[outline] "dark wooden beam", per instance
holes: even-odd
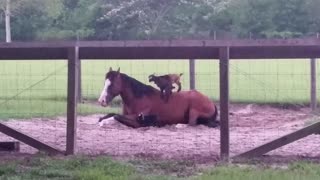
[[[114,47],[87,47],[85,48],[80,48],[80,53],[79,58],[82,59],[151,59],[183,59],[187,60],[192,59],[219,59],[219,48],[197,47],[129,47],[116,48]],[[281,58],[285,59],[292,58],[290,59],[303,58],[320,58],[320,47],[306,46],[308,47],[230,47],[230,58],[235,59],[277,59]],[[1,49],[0,47],[0,59],[9,60],[47,60],[60,60],[67,59],[68,55],[68,48],[33,48]]]
[[[190,85],[190,89],[193,90],[195,89],[195,59],[190,59],[189,62],[189,77]]]
[[[118,47],[100,48],[86,47],[88,48],[80,48],[80,55],[79,55],[81,59],[186,59],[184,60],[193,59],[209,59],[218,58],[218,49],[209,48],[207,47],[160,47],[162,48],[156,47],[121,47],[123,48]]]
[[[23,59],[66,59],[68,56],[68,49],[79,45],[80,51],[79,59],[187,59],[219,59],[219,48],[228,46],[230,49],[230,58],[235,59],[249,59],[292,58],[320,58],[320,39],[291,39],[289,40],[204,40],[188,40],[156,41],[104,41],[52,42],[24,42],[0,43],[0,59],[12,59],[16,60]]]
[[[18,152],[20,149],[20,144],[17,140],[16,142],[11,141],[9,142],[0,142],[0,151],[11,151]]]
[[[63,154],[63,152],[52,147],[42,142],[24,134],[5,125],[1,123],[0,124],[0,132],[18,140],[24,143],[41,151],[48,152],[46,153],[53,154]]]
[[[314,124],[304,128],[288,134],[277,139],[271,141],[253,149],[236,156],[233,158],[247,158],[260,156],[273,150],[305,137],[315,133],[318,133],[320,130],[320,122]]]
[[[66,154],[69,155],[74,154],[76,149],[77,125],[77,98],[78,86],[79,60],[79,50],[78,46],[73,48],[69,48],[68,65],[68,88],[67,101],[68,99],[67,106],[67,125]]]
[[[52,60],[50,59],[59,60],[63,60],[67,59],[67,48],[46,48],[40,47],[38,48],[9,48],[11,49],[5,48],[0,48],[0,61],[1,59],[8,60]]]
[[[220,61],[219,65],[220,69],[220,149],[220,155],[222,160],[225,161],[229,161],[229,47],[224,47],[219,49],[219,53]]]
[[[80,48],[83,47],[173,47],[171,48],[178,47],[208,47],[212,48],[229,47],[266,47],[270,46],[272,47],[276,46],[278,47],[283,46],[281,47],[290,46],[320,46],[320,39],[313,38],[305,39],[264,39],[256,40],[252,39],[234,40],[142,40],[110,41],[79,41],[78,43]]]
[[[317,82],[316,74],[317,76],[316,67],[316,60],[317,59],[314,58],[310,59],[310,81],[311,79],[310,83],[311,87],[310,85],[310,94],[311,92],[310,97],[310,106],[313,111],[316,110],[317,106],[317,91],[316,80]]]
[[[16,42],[6,43],[0,43],[0,49],[17,49],[21,48],[22,49],[27,48],[25,49],[50,48],[68,48],[73,47],[76,45],[76,41],[34,41],[24,42],[20,42],[14,41]]]
[[[307,59],[319,57],[320,55],[320,47],[318,46],[279,46],[261,47],[257,46],[255,47],[231,47],[230,50],[230,58],[233,59],[279,59],[283,58],[284,59],[288,59],[307,58]]]
[[[82,103],[82,66],[81,61],[79,58],[78,69],[78,83],[77,92],[78,90],[77,95],[77,101],[78,103]]]
[[[84,47],[96,47],[100,48],[113,47],[168,47],[208,47],[212,48],[229,47],[265,47],[272,46],[270,47],[299,46],[320,46],[320,39],[314,38],[304,38],[302,39],[261,39],[253,40],[255,39],[232,40],[130,40],[108,41],[49,41],[27,42],[20,42],[4,43],[0,43],[0,48],[40,48],[38,47],[47,48],[61,48],[59,47],[68,48],[73,47],[77,45],[81,48]]]

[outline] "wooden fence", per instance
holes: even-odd
[[[221,145],[221,155],[222,159],[229,160],[229,60],[248,59],[277,59],[284,58],[288,59],[303,58],[311,59],[311,104],[312,108],[316,108],[316,78],[315,59],[320,57],[320,39],[300,39],[278,40],[180,40],[156,41],[109,41],[45,42],[26,42],[0,43],[0,60],[19,60],[30,59],[47,60],[68,59],[68,74],[67,117],[67,136],[65,154],[75,154],[77,134],[76,132],[77,122],[77,100],[80,87],[79,75],[81,70],[80,59],[173,59],[185,59],[190,61],[190,79],[191,89],[195,89],[195,59],[198,60],[204,59],[209,60],[220,60],[220,116],[221,126],[220,131]],[[314,127],[308,132],[303,131],[303,136],[294,135],[293,141],[315,132]],[[44,150],[55,151],[49,147],[43,146],[41,143],[34,142],[34,147]],[[9,135],[18,139],[23,142],[25,138],[16,138],[23,135],[14,132]],[[267,152],[264,150],[259,149],[258,153],[245,153],[245,155],[260,155]],[[272,148],[276,148],[281,146],[288,142],[277,141],[277,145]],[[9,130],[5,126],[0,132],[4,129]],[[268,148],[267,151],[273,150]],[[37,147],[40,143],[41,147]],[[254,150],[250,152],[258,152]]]

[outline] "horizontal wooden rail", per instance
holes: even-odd
[[[305,137],[310,135],[313,134],[319,133],[320,129],[320,122],[319,122],[309,126],[291,133],[269,142],[253,149],[241,154],[236,156],[235,158],[250,157],[260,156],[266,153],[278,148]]]
[[[187,59],[219,59],[219,47],[230,47],[230,59],[259,59],[282,58],[320,58],[320,39],[295,39],[283,40],[277,39],[275,40],[172,40],[152,41],[154,40],[138,41],[84,41],[38,42],[22,42],[0,43],[0,59],[68,59],[68,48],[79,47],[79,58],[82,59]]]
[[[251,39],[227,40],[129,40],[107,41],[40,41],[22,42],[0,43],[0,48],[40,48],[38,47],[47,48],[68,48],[76,46],[83,47],[96,47],[100,48],[109,47],[214,47],[218,48],[223,47],[257,47],[294,46],[320,46],[320,39],[316,38],[297,38],[295,39],[259,39],[255,40]]]
[[[44,151],[49,153],[50,154],[64,154],[63,152],[52,147],[29,136],[28,136],[1,123],[0,124],[0,132],[1,132],[26,144],[30,146],[40,150],[40,151]]]

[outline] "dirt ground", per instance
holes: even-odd
[[[136,157],[154,157],[168,159],[174,158],[181,159],[200,159],[213,160],[218,157],[220,149],[220,133],[219,129],[209,128],[201,125],[196,127],[182,126],[168,126],[161,128],[150,127],[146,128],[132,129],[114,121],[99,127],[97,122],[100,115],[92,115],[86,116],[78,117],[78,125],[77,154],[97,155],[104,154],[115,156]],[[287,109],[278,108],[265,105],[239,105],[233,104],[230,109],[231,113],[230,118],[230,151],[231,155],[235,155],[291,132],[299,129],[305,126],[309,122],[312,117],[309,108]],[[42,118],[26,120],[10,120],[3,123],[40,140],[61,150],[65,150],[66,128],[66,121],[65,117],[56,117],[58,118],[46,119]],[[320,157],[320,140],[318,135],[312,135],[298,141],[268,153],[268,155],[289,157],[293,156]],[[21,143],[21,152],[26,153],[36,153],[37,150]],[[0,141],[14,140],[0,133]]]

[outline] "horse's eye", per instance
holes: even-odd
[[[110,84],[107,90],[108,92],[112,92],[113,86],[114,85]]]

